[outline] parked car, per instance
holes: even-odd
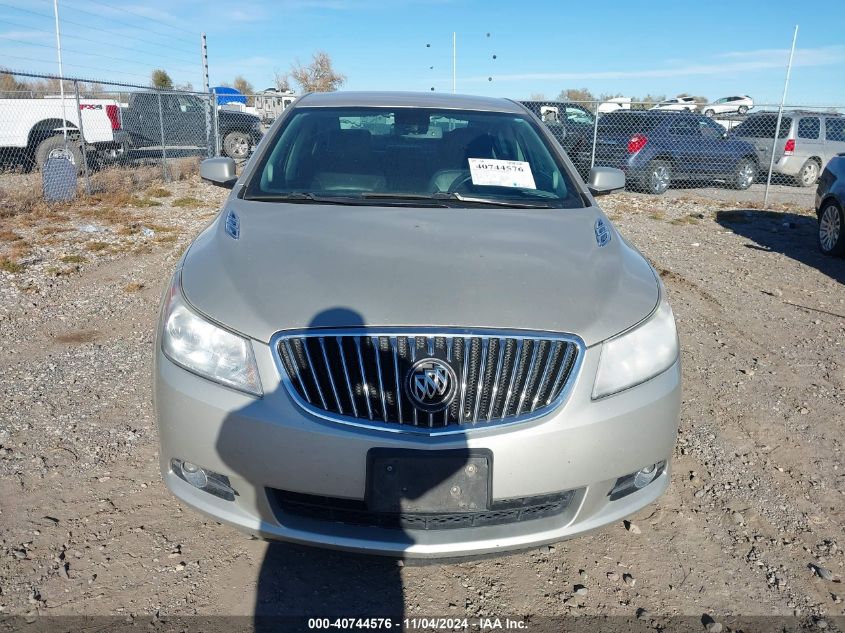
[[[129,98],[128,106],[122,109],[122,117],[125,129],[129,132],[132,149],[161,149],[163,136],[167,149],[196,154],[204,154],[215,137],[212,113],[207,112],[209,104],[207,100],[188,93],[159,93],[150,91],[132,93]],[[236,159],[246,159],[263,136],[259,118],[253,115],[222,108],[217,111],[217,135],[224,155]],[[159,114],[159,97],[161,108],[161,118]]]
[[[598,167],[584,186],[550,132],[523,105],[503,99],[434,94],[335,92],[305,94],[276,122],[239,177],[230,158],[207,159],[200,168],[203,179],[233,190],[217,218],[189,245],[174,274],[163,303],[155,354],[155,399],[163,481],[179,499],[220,521],[264,537],[340,549],[409,557],[455,556],[505,551],[565,539],[619,520],[655,500],[667,488],[678,423],[681,391],[678,337],[664,287],[646,259],[620,236],[593,197],[625,186],[622,172]]]
[[[721,98],[711,103],[704,105],[702,109],[705,116],[712,117],[719,114],[733,114],[731,113],[746,114],[753,106],[753,99],[749,96],[745,95],[743,96],[734,96]]]
[[[820,250],[827,255],[845,256],[845,152],[832,158],[824,169],[818,183],[815,206],[819,223],[818,241]]]
[[[731,135],[736,138],[750,141],[755,147],[759,164],[768,168],[774,151],[773,173],[787,177],[801,187],[810,187],[816,184],[823,166],[838,153],[845,151],[845,116],[833,113],[821,113],[817,111],[790,110],[783,113],[777,143],[774,139],[778,116],[776,112],[763,112],[751,114],[744,122],[732,130]]]
[[[724,128],[703,115],[683,112],[621,111],[601,116],[598,122],[595,164],[616,167],[625,171],[629,188],[662,195],[674,181],[710,182],[720,180],[737,189],[747,189],[754,183],[759,169],[754,147],[745,141],[729,138]]]
[[[585,107],[579,104],[566,102],[521,101],[523,105],[545,123],[556,139],[562,146],[582,176],[586,176],[590,166],[595,119],[594,115]]]
[[[123,132],[118,102],[106,99],[81,99],[78,106],[74,97],[65,97],[64,103],[60,97],[22,99],[14,98],[0,99],[0,156],[23,165],[28,168],[34,166],[40,169],[53,152],[67,150],[71,161],[81,171],[83,167],[83,144],[90,163],[93,159],[105,162],[116,160],[122,153],[126,139]],[[67,130],[67,143],[64,139]]]
[[[697,102],[695,101],[694,97],[678,97],[659,102],[650,108],[650,110],[683,111],[696,111],[698,106]]]

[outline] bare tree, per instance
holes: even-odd
[[[588,102],[596,100],[596,97],[592,94],[590,90],[586,88],[580,89],[566,89],[561,91],[558,97],[558,101]]]
[[[544,93],[531,93],[530,97],[529,98],[530,101],[547,101],[547,99]]]
[[[293,64],[289,74],[301,88],[302,92],[328,92],[338,90],[346,81],[346,77],[333,69],[331,57],[325,51],[317,50],[312,57],[312,61],[304,67],[298,60]]]
[[[292,90],[290,82],[290,77],[288,73],[283,73],[279,70],[275,68],[274,75],[276,89],[281,92],[291,92]]]
[[[255,90],[252,84],[241,75],[235,77],[233,83],[233,87],[243,94],[254,94]]]

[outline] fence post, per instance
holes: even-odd
[[[220,156],[220,151],[221,145],[219,135],[219,108],[217,107],[217,103],[216,92],[212,90],[212,94],[214,98],[213,109],[214,116],[213,120],[214,126],[214,140],[215,138],[214,156]]]
[[[165,136],[163,122],[163,116],[161,92],[157,92],[158,102],[158,108],[160,127],[162,154],[162,164],[164,179],[165,182],[169,182],[169,175],[166,160],[166,149]]]
[[[207,157],[211,157],[214,156],[214,151],[212,147],[212,142],[213,132],[212,128],[213,124],[212,119],[212,108],[216,107],[216,96],[213,90],[211,92],[206,94],[205,122]]]
[[[592,146],[590,169],[592,169],[595,165],[595,159],[597,139],[597,129],[599,113],[599,101],[595,102],[594,121],[593,131]]]
[[[89,168],[87,154],[82,111],[81,107],[78,81],[74,79],[73,83],[74,87],[76,107],[79,123],[79,128],[81,148],[84,172],[85,184],[85,190],[86,194],[91,195],[91,190],[89,176]]]

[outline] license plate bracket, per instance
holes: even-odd
[[[492,461],[491,451],[465,449],[440,451],[434,450],[413,450],[371,449],[368,454],[368,467],[366,500],[369,511],[385,513],[416,513],[423,514],[473,512],[487,510],[490,504]]]

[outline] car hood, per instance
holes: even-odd
[[[264,343],[277,331],[313,327],[406,326],[522,329],[576,334],[589,346],[622,331],[649,315],[658,301],[658,283],[649,264],[611,228],[612,239],[603,247],[597,246],[596,220],[611,224],[599,209],[412,208],[266,203],[233,199],[213,223],[194,242],[183,260],[182,289],[189,303],[209,318]],[[227,211],[237,210],[240,236],[236,240],[225,231]]]

